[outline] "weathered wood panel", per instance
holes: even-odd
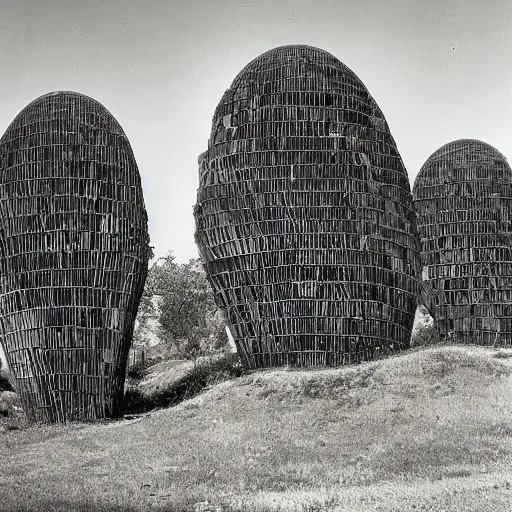
[[[287,46],[268,51],[245,67],[225,93],[214,114],[208,149],[200,158],[199,185],[196,208],[196,240],[218,304],[224,309],[240,355],[248,366],[255,367],[291,364],[336,366],[373,357],[376,350],[403,349],[409,345],[417,298],[418,241],[408,176],[384,116],[357,75],[326,51],[304,46]]]
[[[465,343],[475,343],[483,345],[509,345],[512,341],[512,171],[504,156],[493,147],[478,140],[457,140],[442,147],[430,156],[418,174],[414,186],[414,199],[418,217],[418,228],[422,245],[423,280],[430,291],[429,308],[442,339]]]
[[[104,107],[91,98],[73,92],[58,92],[42,96],[31,103],[15,118],[0,141],[0,338],[28,417],[37,422],[58,422],[119,416],[122,411],[125,370],[135,317],[147,272],[148,246],[147,219],[137,165],[130,145],[121,127]]]

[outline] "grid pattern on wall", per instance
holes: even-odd
[[[146,277],[149,251],[146,213],[137,165],[130,145],[121,127],[104,107],[90,97],[70,92],[56,92],[39,97],[19,113],[0,140],[0,339],[28,417],[37,422],[59,422],[119,416],[122,412],[125,370],[135,317]]]
[[[250,367],[286,365],[335,366],[374,357],[379,353],[403,349],[409,344],[417,297],[418,241],[408,176],[384,116],[356,74],[327,52],[305,46],[290,46],[273,49],[252,61],[235,79],[215,110],[208,150],[199,157],[199,187],[195,210],[197,243],[217,301],[224,311],[243,361]]]
[[[442,339],[463,343],[475,343],[483,345],[509,345],[512,341],[512,171],[504,156],[492,146],[477,140],[463,139],[447,144],[431,155],[418,174],[414,186],[414,198],[422,247],[422,276],[430,291],[429,308]]]

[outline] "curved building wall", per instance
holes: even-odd
[[[208,149],[200,158],[199,185],[196,208],[196,240],[218,304],[224,309],[240,355],[247,365],[253,367],[293,364],[334,366],[375,356],[375,352],[408,347],[416,304],[417,236],[408,176],[382,113],[356,74],[327,52],[306,46],[286,46],[262,54],[242,70],[222,98],[214,114]]]
[[[446,144],[430,156],[418,174],[414,186],[414,201],[418,216],[418,229],[421,239],[422,276],[430,295],[430,310],[442,339],[465,343],[476,343],[484,345],[507,344],[512,343],[512,171],[504,156],[493,147],[478,140],[463,139]]]
[[[70,92],[56,92],[39,97],[19,113],[0,140],[0,338],[26,412],[36,422],[56,422],[117,416],[122,413],[125,371],[135,317],[147,272],[148,246],[147,218],[138,170],[131,147],[121,127],[104,107],[90,97]]]

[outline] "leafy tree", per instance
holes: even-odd
[[[433,323],[433,320],[428,311],[424,305],[420,305],[417,310],[416,314],[415,325],[411,339],[411,346],[414,347],[440,344],[440,339],[436,329]]]
[[[441,343],[438,333],[433,324],[424,324],[419,326],[412,336],[411,341],[411,347],[427,346],[431,345],[435,345]]]
[[[160,258],[150,267],[138,314],[138,327],[136,332],[135,341],[140,341],[149,319],[154,318],[158,320],[157,335],[160,341],[168,345],[176,357],[191,358],[211,353],[226,346],[228,342],[223,318],[214,301],[213,294],[199,259],[192,259],[187,263],[179,264],[171,252],[164,257]]]
[[[419,304],[416,311],[416,315],[415,322],[416,322],[418,326],[431,325],[433,324],[433,319],[426,307],[422,304]]]

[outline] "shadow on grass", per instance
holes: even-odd
[[[42,500],[31,505],[24,503],[19,506],[14,506],[11,508],[0,508],[4,512],[39,512],[43,511],[48,512],[141,512],[142,509],[134,506],[92,503],[85,500],[81,503],[71,502],[64,500],[57,499],[49,501]]]
[[[149,394],[143,393],[136,387],[128,389],[125,395],[125,414],[137,414],[147,412],[154,409],[167,407],[176,405],[186,399],[192,398],[209,387],[224,381],[239,377],[245,373],[237,354],[228,354],[219,358],[205,361],[198,363],[184,376],[165,388],[161,388]]]
[[[198,509],[194,505],[194,503],[173,505],[166,503],[155,505],[121,505],[96,503],[85,500],[81,502],[61,500],[60,499],[48,501],[42,500],[32,504],[22,504],[22,505],[4,508],[0,508],[1,512],[99,512],[150,512],[155,510],[158,512],[190,512]],[[203,510],[207,512],[214,509],[204,507],[198,510]],[[227,512],[233,509],[229,508],[230,507],[221,509]]]
[[[505,359],[512,358],[512,352],[498,352],[494,354],[493,357],[500,359]]]
[[[4,370],[0,369],[0,393],[4,391],[14,392],[14,389],[10,381],[9,374]]]
[[[194,510],[194,504],[177,504],[175,505],[167,503],[157,504],[127,504],[101,503],[91,501],[84,498],[83,501],[59,499],[46,500],[44,499],[38,500],[31,503],[24,503],[17,505],[0,504],[0,510],[3,512],[105,512],[150,512],[155,510],[158,512],[190,512]]]

